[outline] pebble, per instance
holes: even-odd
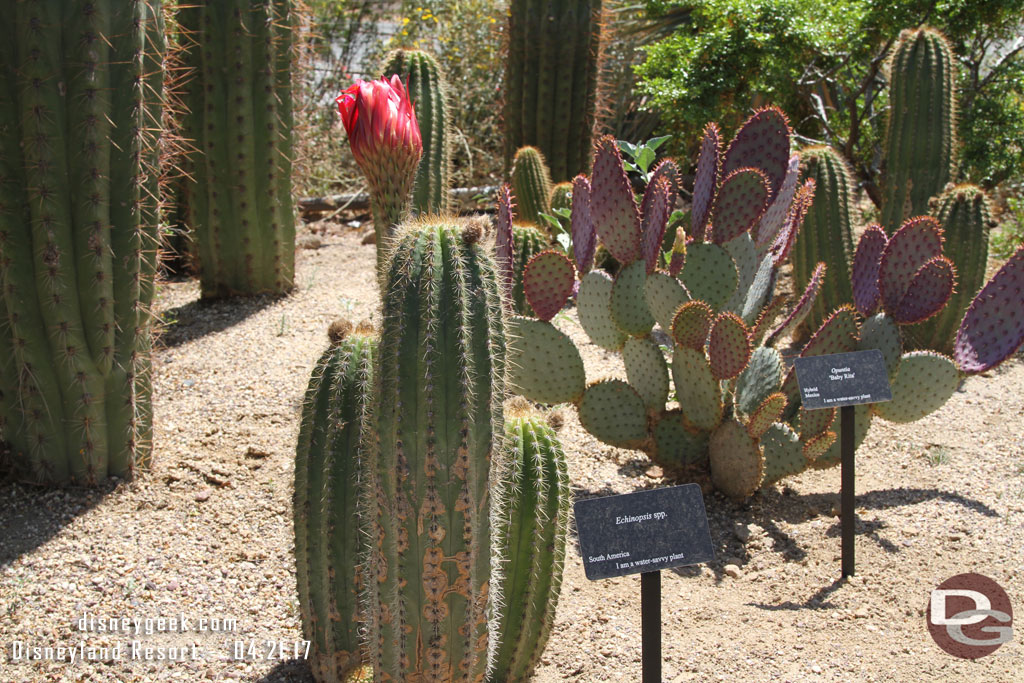
[[[723,572],[727,575],[735,579],[739,579],[742,575],[742,571],[737,565],[733,564],[728,564],[723,567]]]

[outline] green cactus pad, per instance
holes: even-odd
[[[782,355],[775,349],[768,347],[758,347],[752,353],[746,368],[738,378],[735,392],[737,408],[745,415],[750,415],[772,394],[778,391],[782,377],[783,365]]]
[[[857,346],[858,332],[856,317],[856,311],[850,306],[841,306],[832,313],[810,339],[801,353],[801,357],[806,357],[856,351]]]
[[[891,384],[893,400],[888,402],[873,404],[873,410],[879,417],[892,422],[902,423],[915,421],[933,412],[943,406],[956,390],[960,381],[956,366],[950,358],[933,352],[918,351],[905,354],[901,357],[898,372]]]
[[[888,312],[895,311],[906,294],[915,275],[921,267],[931,260],[942,255],[942,240],[941,227],[936,219],[930,216],[920,216],[907,220],[901,227],[888,241],[881,255],[879,264],[878,287],[883,308]]]
[[[807,316],[811,311],[819,294],[826,272],[826,264],[822,262],[818,264],[799,301],[790,314],[767,338],[766,344],[771,345],[777,340],[791,333]]]
[[[778,295],[767,304],[762,310],[755,321],[751,335],[751,342],[755,345],[760,345],[765,336],[768,332],[775,320],[785,309],[786,299],[784,295]]]
[[[535,313],[528,301],[524,282],[527,265],[534,256],[548,249],[549,245],[546,234],[536,227],[529,225],[515,225],[511,228],[512,236],[512,286],[511,290],[514,312],[524,315],[531,315]],[[503,249],[500,245],[497,250],[498,254],[503,253]],[[502,228],[499,226],[497,235],[501,235]],[[502,270],[502,276],[506,275]]]
[[[710,307],[704,301],[690,301],[680,306],[675,315],[671,326],[672,336],[676,343],[681,346],[703,352],[707,341],[714,315]]]
[[[666,412],[654,427],[654,451],[651,456],[654,461],[664,467],[675,468],[702,463],[707,459],[709,433],[707,431],[691,430],[685,426],[681,411],[675,410]]]
[[[645,301],[645,284],[647,275],[645,262],[641,259],[623,267],[615,278],[611,295],[611,317],[622,331],[635,336],[642,336],[648,334],[655,323]]]
[[[610,445],[623,448],[637,448],[648,438],[646,410],[643,399],[630,385],[623,381],[614,379],[594,383],[587,388],[579,405],[579,419],[582,426],[597,439]]]
[[[664,332],[671,334],[673,317],[680,306],[691,300],[684,286],[673,276],[663,271],[656,271],[648,275],[644,288],[644,298],[649,310]]]
[[[795,426],[803,440],[806,441],[826,433],[832,426],[835,422],[836,414],[836,408],[808,410],[801,406],[799,410]]]
[[[733,295],[725,305],[723,309],[741,314],[759,268],[756,246],[749,232],[744,232],[735,238],[722,245],[731,256],[737,269],[738,279],[738,285]]]
[[[720,385],[713,377],[707,358],[703,352],[690,348],[675,346],[672,367],[672,376],[681,410],[688,421],[698,429],[713,430],[722,419],[722,399]]]
[[[837,438],[835,432],[828,431],[808,440],[803,440],[803,454],[808,464],[813,466],[819,458],[831,448]]]
[[[898,327],[891,317],[884,314],[877,314],[866,319],[861,326],[857,350],[879,349],[884,357],[888,376],[893,377],[897,371],[901,355],[903,351]]]
[[[758,320],[766,304],[770,300],[775,288],[777,272],[771,254],[762,257],[761,263],[757,268],[756,273],[746,292],[746,297],[744,301],[741,316],[748,325],[753,324]],[[743,291],[741,287],[738,291]]]
[[[718,380],[732,379],[740,374],[747,365],[752,351],[748,331],[742,320],[735,313],[719,313],[712,326],[708,344],[708,352],[713,377]]]
[[[580,323],[593,343],[607,350],[614,351],[621,349],[627,338],[626,334],[619,329],[611,315],[611,306],[613,286],[613,279],[603,270],[593,270],[581,279],[577,299],[577,308]]]
[[[764,458],[765,468],[763,486],[768,486],[787,476],[795,475],[807,469],[809,462],[805,455],[798,435],[787,425],[783,423],[776,423],[769,426],[761,438],[760,443]]]
[[[547,322],[513,315],[509,327],[509,365],[513,390],[538,403],[554,404],[566,402],[577,402],[583,394],[585,387],[585,373],[582,360],[576,347],[566,335]]]
[[[878,287],[879,272],[881,256],[886,247],[888,239],[881,227],[877,225],[871,225],[864,231],[858,242],[851,266],[851,282],[853,290],[853,301],[859,313],[864,316],[870,316],[876,311],[881,298]]]
[[[1024,342],[1024,309],[1021,305],[1021,293],[1024,289],[1024,246],[1021,246],[976,296],[970,305],[959,327],[954,346],[954,357],[960,371],[970,374],[984,372],[996,366],[1012,355]]]
[[[842,432],[840,421],[836,420],[833,424],[833,429],[824,435],[827,440],[827,434],[835,434],[834,440],[826,450],[811,462],[811,468],[816,469],[824,469],[838,465],[841,461],[841,436]],[[867,435],[874,415],[869,405],[863,404],[855,406],[854,448],[856,449],[860,447]]]
[[[712,122],[706,125],[703,131],[701,145],[696,167],[691,217],[690,235],[699,242],[703,240],[720,171],[721,159],[721,139],[719,129],[716,123]]]
[[[937,257],[922,265],[915,274],[905,294],[892,312],[893,319],[900,324],[911,324],[923,322],[938,313],[948,302],[953,293],[955,285],[955,271],[953,263],[945,257]]]
[[[712,482],[717,489],[727,496],[738,501],[744,500],[755,492],[762,484],[765,472],[765,459],[756,442],[751,438],[742,424],[735,420],[730,420],[720,425],[711,436],[709,442],[709,457]]]
[[[764,173],[755,168],[741,168],[733,171],[726,176],[716,194],[711,213],[711,226],[708,237],[711,242],[722,245],[747,232],[757,223],[767,207],[770,192],[767,178]]]
[[[695,243],[688,245],[685,261],[681,273],[681,279],[692,299],[705,301],[715,310],[721,310],[731,298],[736,290],[739,280],[737,269],[733,259],[723,247],[708,243]]]
[[[752,438],[759,439],[781,416],[787,404],[786,396],[780,392],[775,392],[764,399],[751,415],[747,423],[747,430]]]
[[[572,293],[576,275],[572,261],[562,253],[551,250],[546,250],[534,255],[526,265],[523,276],[525,296],[539,319],[549,322],[562,308]]]
[[[791,131],[787,117],[781,110],[775,107],[766,107],[755,112],[739,129],[725,154],[722,171],[726,175],[737,169],[747,167],[759,168],[767,177],[770,190],[769,200],[774,200],[786,176],[790,154],[790,141]]]
[[[623,264],[630,264],[641,256],[641,220],[628,178],[623,167],[621,155],[613,136],[602,136],[597,143],[591,180],[591,211],[598,235],[610,253]]]
[[[663,410],[668,399],[669,387],[669,378],[668,367],[660,347],[648,339],[634,337],[626,341],[622,351],[622,355],[629,384],[636,390],[649,408],[659,411]]]

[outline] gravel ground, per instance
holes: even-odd
[[[291,500],[293,456],[301,397],[331,321],[341,315],[357,321],[375,315],[374,252],[354,231],[331,227],[298,256],[297,291],[292,297],[199,305],[196,282],[162,284],[157,305],[167,324],[155,362],[155,465],[146,476],[99,491],[45,491],[10,483],[0,486],[0,681],[307,681],[308,668],[294,650],[301,645],[292,555]],[[1020,613],[1024,609],[1024,365],[1019,356],[998,371],[968,380],[943,409],[920,422],[903,426],[876,422],[858,454],[857,576],[842,582],[839,578],[838,470],[805,473],[739,506],[707,491],[706,502],[717,559],[707,565],[662,572],[664,681],[1023,680],[1024,658],[1020,634],[994,654],[972,662],[942,652],[927,635],[924,612],[931,589],[954,574],[975,571],[999,581]],[[640,678],[639,576],[587,582],[573,539],[555,628],[536,681],[634,681]],[[578,496],[605,495],[670,484],[641,454],[601,445],[581,429],[572,410],[565,410],[561,434]],[[621,373],[616,357],[589,344],[571,312],[557,323],[580,343],[590,377]],[[31,646],[96,648],[98,661],[13,661],[15,641]],[[140,632],[104,632],[80,620],[87,616],[140,619]],[[121,644],[121,659],[99,650]]]

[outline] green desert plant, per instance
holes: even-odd
[[[182,99],[189,112],[182,118],[183,135],[194,142],[185,202],[188,223],[197,244],[202,298],[289,292],[294,286],[295,229],[291,192],[292,146],[292,82],[294,12],[290,0],[278,0],[256,3],[240,0],[179,5],[177,20],[182,35],[180,60],[192,75],[182,82]]]
[[[110,476],[127,477],[149,462],[151,451],[151,310],[159,235],[156,207],[164,48],[163,11],[159,0],[136,0],[127,3],[25,2],[9,6],[0,35],[0,281],[0,438],[10,443],[17,475],[41,483],[95,485]]]
[[[511,185],[517,204],[519,219],[539,227],[545,224],[541,214],[551,214],[551,196],[553,188],[550,172],[544,156],[536,147],[526,146],[516,151],[511,172]]]

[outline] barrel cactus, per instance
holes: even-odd
[[[379,358],[376,368],[366,455],[367,493],[363,499],[362,526],[370,544],[366,567],[365,598],[369,658],[378,680],[478,680],[484,677],[489,658],[488,620],[492,604],[501,604],[500,585],[491,580],[492,543],[490,507],[501,502],[503,414],[506,366],[506,332],[495,264],[480,242],[480,227],[435,220],[403,225],[389,259],[382,301]]]
[[[292,47],[295,16],[289,0],[226,0],[222,2],[183,3],[178,10],[178,23],[183,34],[181,62],[192,75],[181,84],[183,102],[190,112],[183,120],[183,136],[195,142],[187,200],[188,222],[196,239],[202,298],[289,292],[294,284],[295,227],[291,194],[292,136],[293,124],[291,86]]]
[[[448,88],[441,70],[433,56],[421,50],[399,49],[388,54],[384,61],[383,72],[386,77],[397,75],[401,78],[416,109],[416,117],[422,141],[422,156],[418,165],[412,193],[412,208],[417,214],[442,213],[448,210],[452,149],[452,135],[448,99]]]
[[[340,321],[330,327],[331,344],[316,364],[303,404],[295,463],[294,514],[296,577],[304,638],[311,642],[310,664],[317,681],[344,681],[346,675],[360,667],[364,658],[360,640],[359,591],[364,579],[359,569],[366,548],[357,526],[353,524],[361,492],[363,423],[372,382],[372,357],[376,343],[367,328],[350,335],[351,325]]]
[[[163,68],[163,22],[160,0],[123,2],[17,2],[7,10],[0,44],[0,272],[0,438],[10,443],[19,476],[42,483],[94,485],[111,476],[127,477],[151,458],[150,315],[157,246],[158,144]]]
[[[514,152],[527,144],[537,147],[551,164],[551,175],[555,182],[565,181],[586,170],[590,157],[595,120],[601,46],[602,0],[511,0],[509,11],[508,41],[503,112],[506,168],[510,167]]]
[[[492,630],[499,641],[488,680],[497,683],[529,680],[551,633],[561,584],[572,495],[570,489],[565,456],[554,431],[526,402],[519,399],[507,407],[505,429],[510,465],[505,487],[507,494],[498,508],[495,522],[497,554],[502,564],[499,576],[503,598],[494,615]]]
[[[903,31],[889,60],[890,105],[885,144],[886,155],[881,212],[881,226],[891,235],[907,218],[928,213],[929,199],[938,195],[951,180],[954,170],[956,145],[955,108],[956,59],[948,42],[942,34],[929,27]]]

